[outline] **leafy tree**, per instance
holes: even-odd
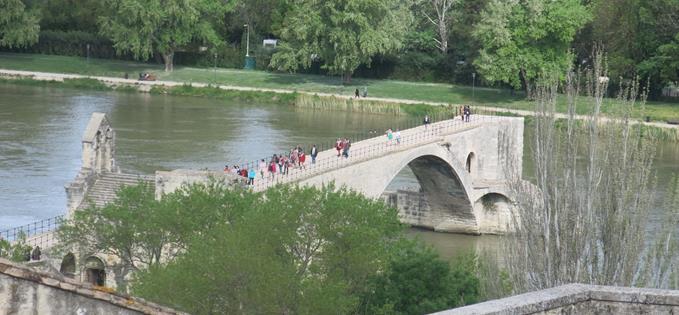
[[[20,0],[0,0],[0,47],[26,47],[38,41],[39,25],[39,18],[36,12],[29,11],[24,3]]]
[[[289,71],[294,71],[300,68],[309,68],[316,59],[321,60],[323,68],[334,74],[341,74],[345,83],[349,83],[354,70],[361,64],[370,64],[372,57],[378,54],[385,54],[401,47],[403,35],[410,22],[410,14],[403,2],[399,0],[340,0],[334,1],[290,0],[291,9],[286,13],[282,27],[279,31],[282,41],[272,58],[271,65],[276,68]]]
[[[101,34],[108,37],[113,41],[115,49],[120,52],[130,52],[135,58],[147,60],[155,53],[159,53],[163,58],[165,65],[165,71],[172,71],[174,54],[178,49],[183,48],[193,42],[213,46],[219,45],[220,39],[213,25],[225,12],[231,8],[231,2],[227,2],[204,0],[186,1],[182,0],[106,0],[104,6],[108,14],[101,17],[99,21]]]
[[[449,263],[440,259],[437,254],[432,248],[417,241],[404,239],[397,244],[390,258],[385,271],[373,277],[370,282],[370,290],[362,299],[362,314],[426,314],[477,302],[479,293],[480,283],[476,275],[476,264],[474,255],[461,256],[454,261],[452,270]]]
[[[101,208],[94,205],[75,212],[70,220],[60,227],[58,234],[63,252],[74,248],[83,258],[94,253],[100,253],[117,257],[119,261],[115,267],[123,276],[159,264],[163,261],[171,260],[184,249],[191,238],[210,228],[218,222],[230,222],[240,211],[244,211],[251,195],[240,196],[226,193],[223,185],[214,182],[206,185],[185,186],[159,200],[155,200],[155,192],[150,185],[142,183],[136,186],[126,186],[120,189],[114,201]],[[120,282],[117,286],[124,288],[126,283]]]
[[[572,63],[573,55],[569,50],[572,41],[576,34],[591,18],[589,11],[579,0],[555,0],[551,1],[537,0],[493,0],[488,3],[474,32],[474,37],[480,42],[482,47],[474,64],[486,80],[507,82],[516,88],[524,87],[528,96],[532,98],[532,88],[537,78],[547,75],[565,73]]]
[[[597,0],[592,3],[594,18],[591,27],[591,38],[583,38],[586,47],[592,42],[599,42],[606,48],[612,85],[617,86],[619,78],[629,78],[638,75],[650,80],[650,97],[658,97],[661,89],[677,79],[676,55],[672,50],[672,46],[679,31],[679,1],[673,0]]]
[[[305,314],[352,313],[358,302],[357,296],[364,293],[368,279],[383,268],[393,239],[402,236],[395,209],[388,208],[381,202],[370,200],[356,193],[327,187],[320,189],[281,186],[270,189],[263,193],[235,190],[225,190],[221,192],[235,199],[245,197],[248,202],[227,207],[233,220],[218,222],[211,228],[198,231],[181,256],[165,265],[155,266],[138,274],[133,289],[136,294],[194,313],[272,313]]]
[[[22,232],[14,243],[10,243],[8,240],[0,239],[0,257],[6,258],[10,260],[20,262],[25,261],[29,258],[32,251],[32,247],[26,244],[26,237]]]
[[[449,33],[453,16],[452,8],[459,0],[427,0],[423,1],[428,8],[422,11],[426,18],[436,29],[438,38],[434,38],[437,47],[441,53],[446,54],[448,50]],[[426,11],[433,10],[435,14],[433,17]]]
[[[43,3],[41,7],[41,17],[40,26],[41,30],[70,31],[82,31],[94,34],[98,32],[97,18],[103,14],[103,1],[97,0],[50,0]]]

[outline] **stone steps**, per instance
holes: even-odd
[[[88,191],[83,201],[77,209],[83,209],[90,205],[90,203],[94,203],[97,207],[101,207],[115,199],[117,191],[124,186],[131,186],[139,184],[140,181],[150,184],[154,190],[155,188],[155,180],[153,176],[137,175],[133,174],[111,173],[104,173],[97,179],[92,187]]]

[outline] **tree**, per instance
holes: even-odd
[[[173,60],[175,51],[193,42],[203,45],[216,46],[220,44],[220,38],[215,30],[214,25],[221,15],[231,8],[230,2],[203,0],[190,1],[176,0],[163,1],[159,0],[105,0],[105,12],[109,13],[99,18],[100,32],[112,40],[115,48],[118,52],[130,52],[135,58],[147,60],[155,53],[159,53],[163,58],[165,65],[165,71],[173,71]]]
[[[32,247],[26,244],[26,237],[23,231],[13,243],[3,239],[0,239],[0,257],[9,259],[13,261],[20,262],[30,260],[30,256],[32,251]]]
[[[225,190],[220,193],[232,196],[234,201],[244,196],[249,202],[238,205],[228,203],[227,208],[233,219],[227,222],[217,222],[212,228],[199,230],[182,255],[165,265],[155,266],[137,274],[133,290],[135,294],[193,313],[203,314],[210,313],[345,314],[353,312],[357,305],[359,296],[365,292],[368,279],[383,269],[392,243],[402,236],[395,209],[386,207],[382,202],[368,199],[354,192],[327,186],[321,189],[278,186],[261,193],[237,190]]]
[[[516,88],[525,88],[528,98],[532,97],[532,89],[536,79],[541,76],[566,73],[572,63],[573,55],[569,50],[572,41],[576,34],[590,19],[590,13],[580,0],[556,0],[552,1],[536,0],[492,0],[485,9],[473,35],[482,45],[479,57],[474,61],[474,65],[486,80],[506,82]]]
[[[451,22],[453,18],[451,10],[453,6],[459,0],[427,0],[426,3],[435,11],[436,15],[433,19],[429,14],[428,15],[426,10],[423,12],[428,21],[435,26],[437,32],[438,38],[434,38],[437,47],[441,52],[442,54],[446,54],[448,50],[449,31]]]
[[[39,19],[37,13],[27,10],[26,5],[20,0],[0,0],[0,47],[26,47],[38,41],[39,25]]]
[[[458,257],[453,263],[452,270],[450,263],[440,259],[435,251],[430,247],[416,241],[404,239],[396,245],[390,257],[386,269],[372,278],[369,283],[370,289],[362,298],[361,314],[427,314],[464,305],[476,303],[478,299],[480,286],[479,280],[476,276],[476,262],[474,254]]]
[[[570,283],[580,283],[623,286],[644,285],[641,276],[653,265],[644,263],[648,215],[651,208],[652,176],[651,168],[655,151],[655,142],[644,133],[642,126],[631,122],[631,116],[640,101],[642,107],[646,96],[637,94],[641,90],[635,80],[621,92],[618,101],[619,117],[603,121],[601,114],[607,81],[599,79],[607,76],[602,53],[594,53],[592,68],[582,77],[573,72],[566,76],[565,90],[568,104],[568,117],[564,123],[557,123],[555,112],[558,85],[552,81],[539,86],[536,92],[535,136],[532,147],[534,163],[535,186],[529,185],[513,174],[510,189],[516,203],[515,232],[509,235],[499,252],[507,268],[513,288],[519,292],[532,291]],[[585,106],[591,113],[584,121],[578,121],[575,116],[578,106]],[[581,86],[586,86],[587,97],[580,97]]]
[[[410,13],[401,0],[341,0],[333,1],[291,0],[291,9],[287,12],[279,34],[283,41],[272,58],[271,65],[281,70],[294,71],[300,68],[309,68],[315,60],[319,60],[323,63],[322,67],[331,73],[343,75],[343,82],[350,83],[353,72],[360,64],[370,64],[373,56],[394,51],[401,46],[403,35],[410,22]]]

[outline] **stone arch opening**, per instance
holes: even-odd
[[[74,278],[76,273],[76,267],[75,258],[74,254],[70,253],[67,253],[62,260],[60,267],[60,273],[67,277],[72,278]]]
[[[471,174],[473,169],[474,171],[476,168],[476,158],[474,152],[470,152],[467,157],[466,161],[465,166],[466,171]]]
[[[85,260],[84,271],[85,281],[93,285],[100,286],[104,286],[106,282],[106,270],[105,265],[102,260],[96,257],[92,256]]]
[[[452,166],[448,162],[437,156],[431,155],[424,155],[411,160],[407,165],[411,172],[410,176],[415,178],[417,184],[413,190],[412,180],[407,190],[390,184],[388,188],[390,192],[385,195],[385,200],[390,204],[398,208],[402,221],[411,225],[429,228],[440,231],[477,234],[476,222],[471,201],[465,188]],[[401,174],[410,173],[404,168],[392,182],[396,181]]]
[[[474,204],[475,213],[477,218],[479,218],[481,223],[479,228],[482,233],[491,234],[501,234],[511,230],[513,225],[512,214],[512,203],[510,199],[503,194],[495,192],[488,193],[479,198]]]

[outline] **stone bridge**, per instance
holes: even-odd
[[[357,142],[352,145],[349,158],[337,158],[335,150],[320,151],[316,164],[308,165],[307,169],[291,169],[287,176],[278,176],[274,178],[258,179],[253,187],[258,191],[279,183],[295,183],[318,186],[333,182],[339,186],[344,186],[362,193],[368,197],[377,198],[383,196],[387,202],[397,207],[402,221],[408,224],[446,232],[477,234],[488,233],[493,234],[506,232],[510,221],[510,202],[506,174],[521,174],[521,163],[510,163],[510,161],[522,161],[523,149],[523,118],[475,115],[470,122],[450,120],[435,123],[427,127],[422,126],[402,131],[401,144],[388,143],[385,135]],[[420,184],[420,192],[384,193],[387,187],[398,173],[406,167],[410,167]]]
[[[506,231],[510,222],[510,201],[505,174],[521,174],[521,165],[510,161],[521,161],[523,150],[523,118],[474,115],[470,122],[448,120],[401,131],[401,142],[388,141],[384,135],[353,143],[348,158],[338,157],[334,149],[319,152],[315,165],[308,161],[306,169],[290,168],[289,174],[255,179],[253,190],[262,191],[277,184],[290,183],[319,186],[331,183],[358,191],[371,198],[382,198],[399,209],[401,220],[405,223],[438,231],[472,234],[501,233]],[[156,172],[155,177],[123,174],[118,171],[112,154],[115,150],[114,132],[104,114],[95,113],[87,128],[83,142],[83,168],[74,182],[67,186],[69,213],[92,203],[100,206],[114,199],[117,188],[143,180],[154,184],[158,198],[185,183],[204,181],[211,177],[230,177],[221,172],[189,171]],[[410,167],[420,184],[420,190],[392,193],[384,191],[397,174],[406,167]]]

